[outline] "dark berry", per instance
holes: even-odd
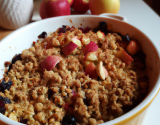
[[[21,55],[19,53],[17,56],[17,54],[13,57],[12,62],[13,65],[17,60],[22,60]]]
[[[2,96],[0,96],[0,100],[1,100],[6,104],[10,104],[11,102],[9,98],[7,96],[6,98]]]
[[[131,41],[129,35],[122,35],[122,40],[128,42],[130,42]]]
[[[100,22],[98,27],[100,31],[104,32],[106,35],[107,31],[107,26],[106,22],[102,21]]]
[[[78,28],[78,29],[82,31],[82,33],[84,33],[84,29],[82,27]]]
[[[5,101],[5,104],[10,104],[11,102],[9,98],[7,96],[4,101]]]
[[[10,104],[11,103],[10,99],[6,97],[7,98],[0,96],[0,113],[4,114],[6,109],[5,106],[5,104]]]
[[[47,33],[45,31],[41,33],[38,37],[39,38],[43,38],[47,37]]]
[[[21,54],[16,55],[18,54],[16,54],[12,59],[11,65],[9,66],[7,74],[9,72],[12,67],[12,63],[13,64],[18,60],[22,60],[21,55]]]
[[[58,34],[59,33],[65,33],[66,31],[66,29],[64,28],[59,28]]]
[[[4,114],[6,109],[5,107],[5,103],[1,100],[0,101],[0,113]]]
[[[53,96],[53,92],[49,87],[48,92],[48,98],[51,98],[52,94]]]
[[[29,119],[26,119],[20,118],[20,123],[22,123],[27,124],[28,120]]]
[[[66,25],[62,25],[62,28],[66,29]]]
[[[85,32],[83,33],[88,33],[91,29],[89,27],[85,27],[83,31]]]
[[[4,92],[7,88],[8,91],[11,87],[13,83],[14,82],[10,81],[6,83],[5,83],[4,79],[0,84],[0,92]]]
[[[64,116],[63,120],[62,121],[62,125],[76,125],[77,123],[77,121],[75,117],[73,116]]]

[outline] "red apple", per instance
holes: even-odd
[[[91,41],[90,43],[86,45],[83,51],[84,54],[87,54],[89,52],[93,52],[98,50],[98,45],[94,42]]]
[[[136,54],[139,50],[139,46],[136,41],[132,40],[131,40],[127,47],[127,52],[131,55],[132,55]]]
[[[68,0],[68,1],[71,7],[71,5],[72,5],[74,0]]]
[[[66,15],[70,15],[70,6],[68,0],[43,0],[41,3],[39,12],[42,19],[53,17]]]
[[[78,45],[72,42],[69,42],[66,46],[62,48],[62,52],[67,56],[68,55],[78,47]]]
[[[86,67],[85,71],[85,75],[89,75],[90,78],[94,78],[93,79],[98,77],[96,70],[96,66],[92,63],[91,63]]]
[[[102,80],[106,80],[104,79],[108,76],[108,72],[103,65],[103,62],[101,61],[97,64],[96,69],[97,74]]]
[[[108,76],[108,72],[106,68],[103,66],[103,70],[106,78]]]
[[[54,66],[55,68],[56,64],[62,60],[62,58],[58,56],[52,55],[54,56],[49,56],[44,59],[41,63],[40,66],[41,64],[41,70],[44,71],[45,71],[45,69],[48,71],[52,70]]]
[[[132,62],[130,61],[133,61],[133,58],[129,55],[123,50],[121,50],[116,53],[116,57],[117,57],[123,61],[126,65],[128,65]]]
[[[71,41],[72,42],[76,44],[80,47],[82,46],[81,42],[78,38],[77,36],[76,36],[72,38]]]
[[[89,0],[74,0],[72,7],[76,12],[81,13],[85,13],[88,9],[89,11]]]

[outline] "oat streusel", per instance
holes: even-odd
[[[66,124],[74,125],[79,124],[83,125],[87,124],[94,125],[98,124],[117,118],[130,110],[142,101],[148,90],[148,79],[144,61],[144,56],[139,57],[144,54],[138,49],[134,49],[134,54],[130,55],[128,49],[131,41],[128,42],[124,40],[121,34],[111,32],[106,34],[100,31],[93,32],[92,30],[86,32],[80,28],[71,27],[67,26],[63,26],[63,30],[59,29],[46,37],[46,32],[39,36],[40,40],[33,42],[33,46],[25,50],[14,58],[7,73],[4,74],[4,78],[0,82],[0,112],[11,119],[23,123],[30,125],[68,125]]]

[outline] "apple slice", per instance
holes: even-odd
[[[85,61],[84,59],[84,64],[83,62],[85,69],[90,63],[94,63],[90,61]]]
[[[54,56],[49,56],[44,59],[41,63],[41,65],[40,63],[41,69],[44,73],[45,69],[48,71],[52,70],[56,65],[58,63],[63,59],[59,56],[52,55]]]
[[[67,56],[68,55],[78,47],[78,45],[72,42],[69,42],[66,46],[62,48],[62,52]]]
[[[94,61],[98,60],[98,59],[97,55],[98,56],[97,52],[90,52],[85,55],[85,60],[92,61]]]
[[[96,69],[98,75],[102,80],[106,80],[104,79],[108,76],[108,72],[103,65],[103,63],[104,62],[100,61],[97,66]]]
[[[81,38],[82,44],[85,45],[89,44],[90,43],[90,39],[88,38],[83,34]]]
[[[127,52],[131,55],[132,55],[136,54],[139,50],[139,46],[136,41],[132,40],[131,40],[127,47]]]
[[[81,42],[78,38],[77,36],[76,36],[72,38],[71,41],[72,42],[76,44],[80,47],[82,46]]]
[[[99,39],[103,39],[105,36],[106,35],[102,32],[101,31],[97,31],[97,36]]]
[[[130,61],[133,61],[133,58],[129,55],[123,50],[119,50],[116,54],[116,57],[120,58],[126,65],[128,65],[132,62]]]
[[[95,67],[94,63],[90,63],[86,68],[85,71],[85,75],[89,75],[89,77],[93,79],[98,77],[96,70],[96,65]]]
[[[86,45],[83,51],[84,54],[87,54],[89,52],[93,52],[98,50],[98,45],[94,42],[91,41],[90,43]]]
[[[108,75],[108,72],[106,68],[103,66],[103,70],[105,75],[105,79]]]

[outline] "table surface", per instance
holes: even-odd
[[[160,17],[145,3],[141,0],[120,0],[120,4],[121,4],[118,14],[126,17],[128,21],[128,23],[138,28],[143,32],[150,38],[155,41],[157,47],[160,51]],[[159,93],[150,105],[143,122],[142,125],[160,125],[160,117],[159,119],[160,113],[160,93]],[[35,1],[36,3],[34,9],[34,14],[32,18],[32,20],[40,20],[40,17],[38,11],[39,5],[39,1]],[[2,28],[0,28],[0,41],[14,30],[6,30]]]

